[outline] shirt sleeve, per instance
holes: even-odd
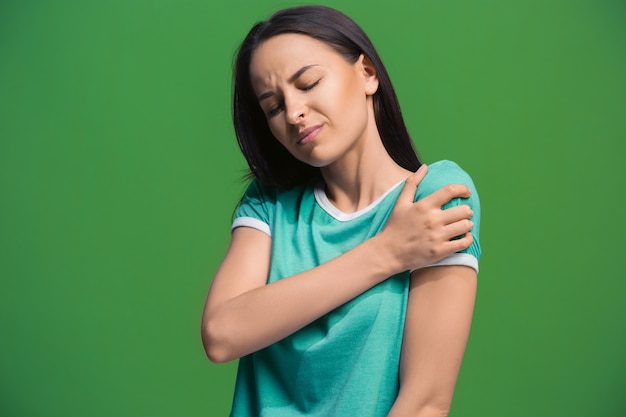
[[[266,187],[262,186],[257,180],[253,180],[248,187],[242,198],[236,210],[231,230],[233,230],[238,227],[250,227],[265,233],[271,237],[271,208],[274,203],[273,193]]]
[[[453,254],[427,266],[458,265],[464,265],[474,268],[478,273],[478,264],[481,254],[481,250],[479,241],[480,233],[480,203],[478,193],[474,184],[470,176],[454,162],[445,160],[428,165],[429,170],[426,176],[419,185],[416,192],[416,202],[448,184],[461,184],[465,185],[470,189],[471,193],[470,197],[466,198],[455,198],[441,207],[445,209],[463,204],[468,204],[474,213],[470,220],[474,221],[474,226],[472,230],[473,242],[468,248]]]

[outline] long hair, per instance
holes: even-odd
[[[233,119],[235,131],[240,148],[249,165],[250,175],[265,185],[288,188],[296,185],[305,183],[320,177],[319,169],[308,165],[293,157],[273,136],[268,126],[266,118],[253,91],[250,78],[250,63],[254,52],[261,43],[274,36],[287,33],[304,34],[327,44],[333,48],[350,63],[355,63],[361,54],[367,56],[376,70],[379,82],[378,88],[373,97],[373,106],[376,124],[384,146],[391,158],[403,168],[413,171],[417,170],[421,164],[401,114],[399,103],[388,74],[372,43],[362,29],[346,15],[334,9],[323,6],[301,6],[281,10],[272,15],[268,20],[255,24],[244,39],[237,53],[234,70]]]

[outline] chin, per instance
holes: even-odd
[[[330,165],[338,159],[337,156],[332,154],[328,152],[323,152],[318,149],[314,149],[308,153],[304,155],[301,153],[296,154],[292,153],[295,158],[306,164],[316,168],[322,168],[326,166]]]
[[[312,158],[311,157],[304,159],[300,159],[301,161],[310,166],[317,168],[323,168],[328,166],[337,160],[334,158]]]

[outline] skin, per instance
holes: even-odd
[[[412,173],[394,163],[384,149],[376,125],[373,111],[372,98],[378,87],[378,80],[373,68],[365,57],[361,56],[355,64],[349,65],[344,58],[327,45],[303,35],[288,34],[277,36],[260,45],[254,55],[251,64],[251,75],[253,87],[257,96],[263,98],[259,103],[267,116],[270,130],[281,144],[298,159],[310,165],[320,167],[328,188],[329,197],[341,211],[354,211],[365,206],[389,188]],[[299,131],[321,125],[321,130],[312,142],[303,145],[299,143]],[[291,76],[312,65],[296,79],[292,81]],[[352,195],[345,195],[346,189]]]
[[[426,266],[472,244],[471,208],[463,205],[441,211],[441,206],[452,198],[469,196],[469,190],[463,185],[448,185],[416,203],[414,197],[417,186],[427,172],[426,165],[414,174],[397,165],[383,148],[374,118],[372,98],[378,87],[376,71],[365,56],[351,64],[326,44],[300,34],[282,34],[265,41],[254,53],[250,68],[253,87],[274,136],[294,157],[321,169],[329,199],[340,211],[351,212],[364,208],[399,181],[407,179],[385,228],[379,234],[340,256],[311,270],[267,284],[272,238],[256,229],[241,227],[234,230],[229,248],[212,282],[205,306],[202,323],[203,343],[210,361],[225,362],[246,355],[282,339],[398,272],[412,269],[406,322],[403,339],[400,370],[401,389],[389,416],[447,416],[469,331],[476,290],[476,272],[466,266]]]

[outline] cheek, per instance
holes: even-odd
[[[339,112],[347,114],[357,110],[362,110],[366,97],[362,87],[359,82],[352,77],[346,77],[338,81],[332,88],[336,92],[333,100],[327,100],[327,108],[332,109],[333,112]]]
[[[333,121],[340,125],[354,129],[359,129],[366,119],[368,114],[367,109],[367,97],[352,85],[346,88],[342,88],[334,100],[327,102],[326,107],[331,114],[340,116]]]

